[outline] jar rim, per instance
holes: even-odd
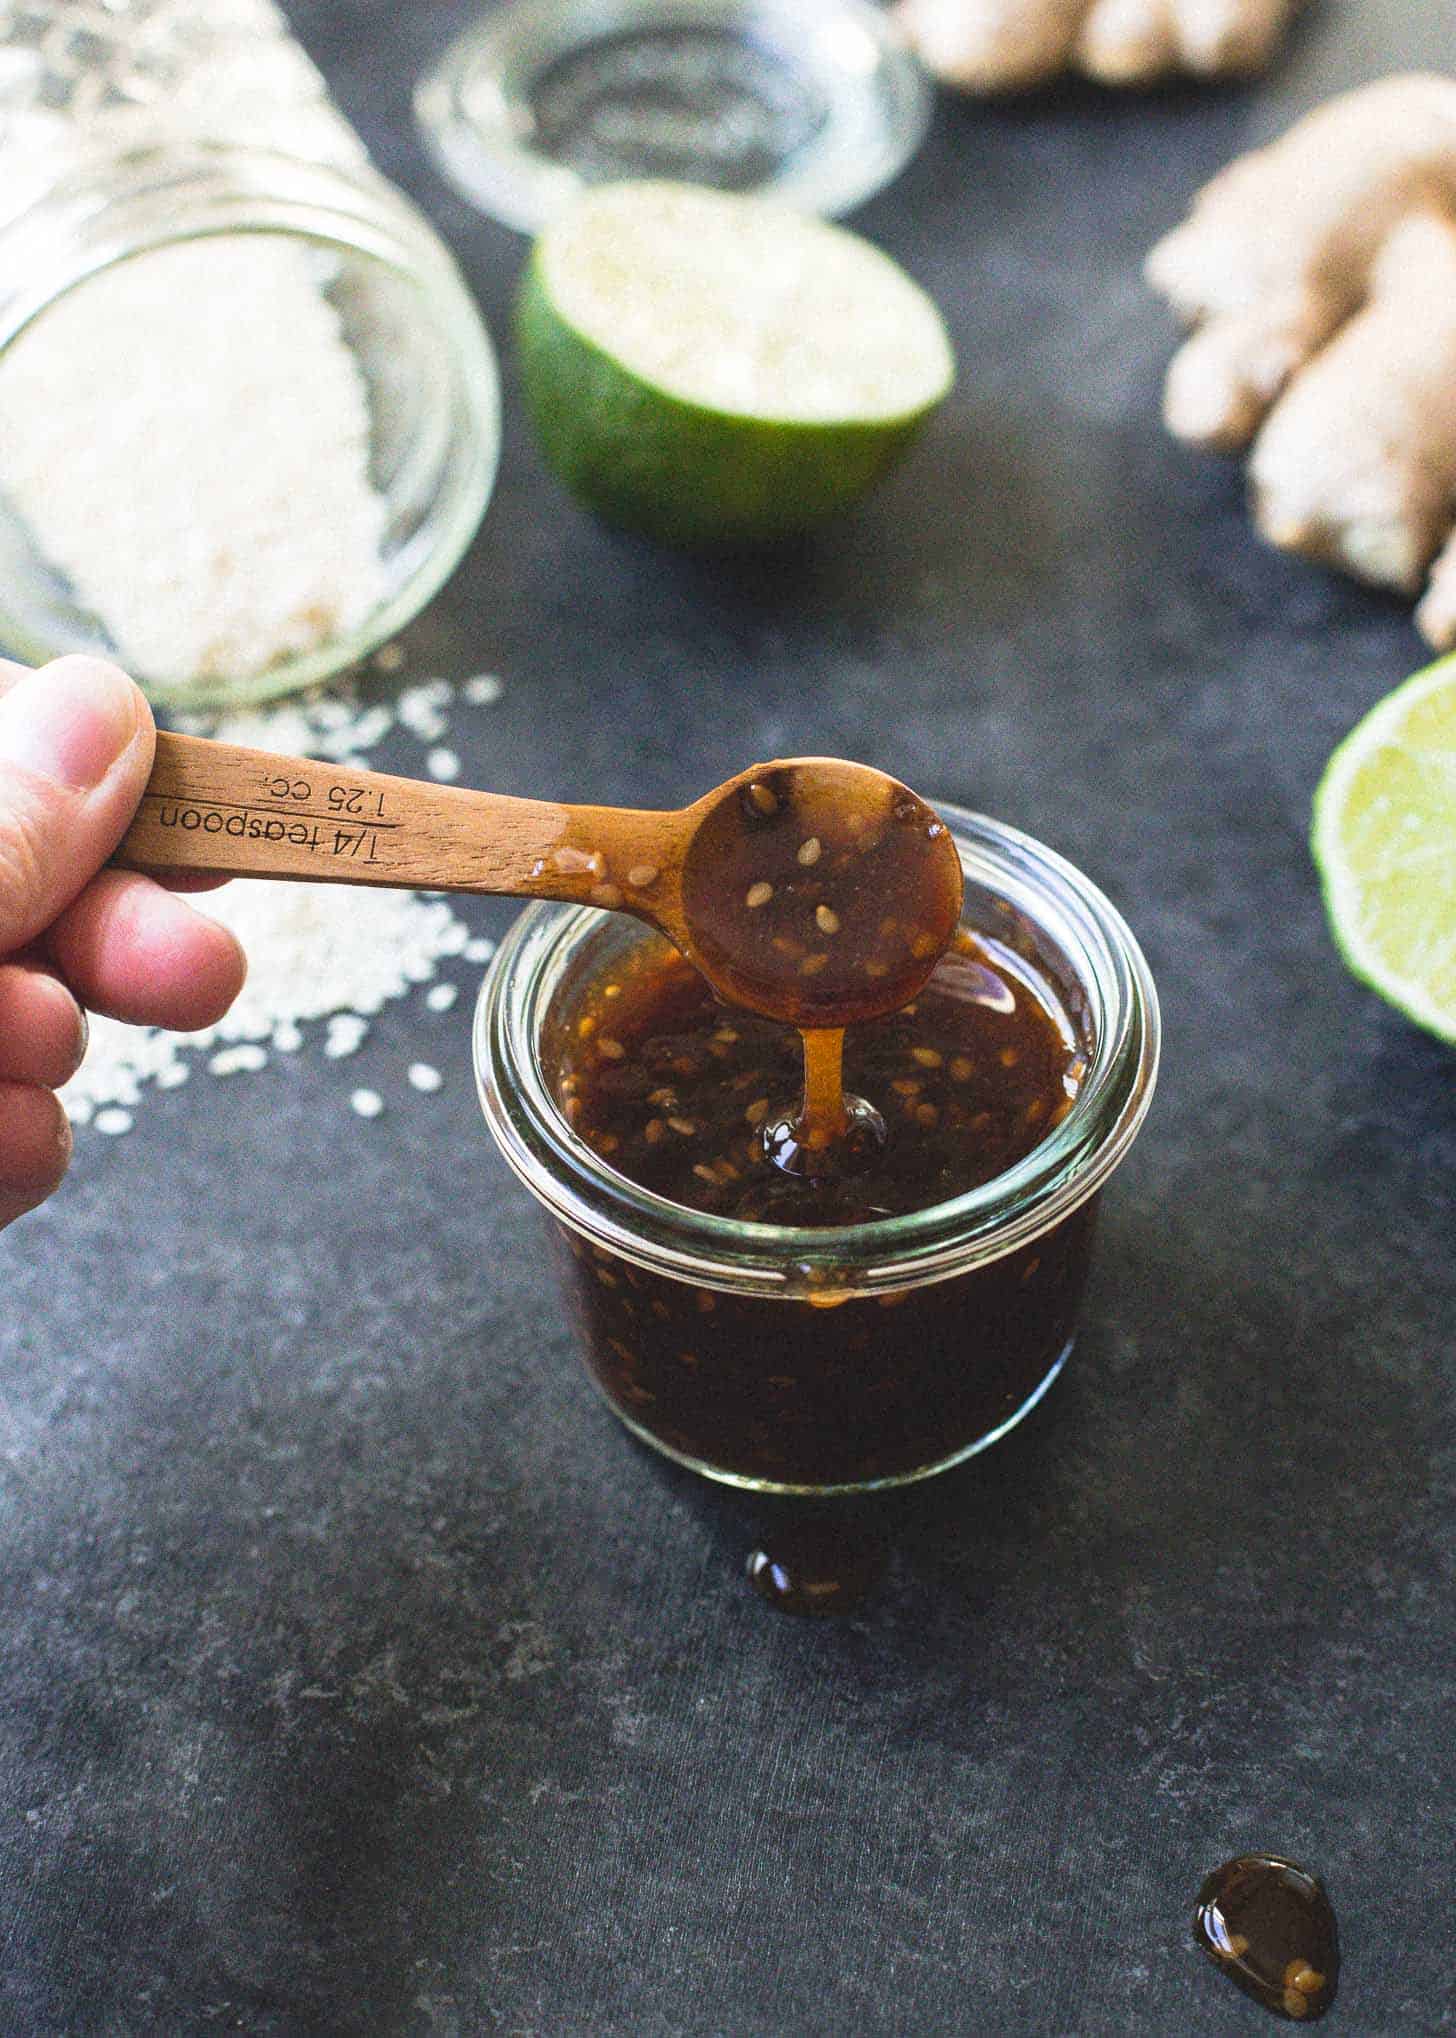
[[[573,1132],[552,1096],[537,1052],[544,1018],[569,961],[606,916],[592,908],[533,904],[508,932],[480,989],[473,1028],[474,1071],[486,1124],[510,1167],[549,1213],[581,1237],[645,1269],[712,1288],[774,1296],[886,1293],[950,1278],[1025,1246],[1060,1222],[1101,1188],[1129,1149],[1151,1103],[1161,1047],[1157,994],[1143,953],[1122,916],[1095,884],[1065,858],[1018,830],[945,801],[931,802],[952,829],[967,877],[1023,915],[1072,970],[1088,1007],[1092,1056],[1077,1098],[1061,1123],[1021,1161],[991,1181],[922,1210],[851,1225],[795,1228],[698,1212],[649,1191],[620,1174]]]

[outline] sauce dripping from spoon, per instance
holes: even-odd
[[[431,784],[163,732],[141,808],[113,860],[132,869],[402,886],[556,899],[631,913],[665,933],[725,1001],[799,1029],[805,1041],[805,1091],[777,1157],[809,1172],[862,1125],[840,1079],[843,1028],[902,1008],[926,982],[957,930],[963,888],[958,856],[946,825],[906,786],[871,767],[834,759],[802,758],[751,767],[684,809],[664,811],[565,805]]]

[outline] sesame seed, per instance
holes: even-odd
[[[1013,1047],[1007,1047],[1000,1051],[998,1058],[1002,1066],[1009,1069],[1015,1066],[1020,1058],[1020,1051]]]
[[[648,863],[633,866],[628,872],[627,877],[628,884],[634,888],[641,889],[652,885],[659,876],[658,866]]]
[[[691,1137],[696,1135],[699,1129],[696,1121],[678,1116],[670,1116],[667,1122],[670,1128],[679,1135],[685,1137]]]
[[[797,852],[797,860],[801,866],[812,866],[818,861],[822,853],[822,845],[818,836],[811,836],[802,843]]]
[[[666,1135],[667,1128],[664,1120],[660,1118],[653,1118],[647,1122],[644,1128],[644,1137],[648,1144],[658,1144]]]
[[[911,955],[918,960],[926,959],[935,953],[937,944],[933,936],[923,932],[914,937],[911,943]]]
[[[593,886],[590,893],[590,902],[606,910],[617,909],[623,902],[623,895],[619,887],[610,882],[602,882]]]
[[[350,1104],[353,1111],[362,1118],[371,1119],[379,1116],[383,1110],[383,1099],[376,1090],[361,1088],[351,1092]]]
[[[424,1062],[417,1062],[410,1065],[407,1072],[407,1078],[411,1086],[419,1092],[428,1094],[438,1091],[442,1086],[443,1078],[439,1070],[432,1065]]]
[[[241,1072],[255,1072],[267,1065],[267,1051],[255,1043],[244,1043],[233,1047],[224,1049],[212,1056],[208,1064],[210,1071],[216,1076],[226,1076]]]
[[[735,1044],[740,1037],[736,1030],[730,1027],[721,1027],[715,1032],[713,1037],[716,1042],[724,1044]]]
[[[924,1087],[920,1079],[900,1078],[892,1081],[891,1088],[894,1093],[904,1096],[918,1096]]]
[[[778,801],[776,796],[768,786],[756,782],[749,785],[746,796],[757,811],[765,816],[775,814],[778,809]]]
[[[930,1047],[918,1046],[912,1049],[912,1057],[918,1065],[927,1069],[937,1069],[943,1065],[943,1055],[938,1051]]]
[[[1325,1976],[1301,1958],[1294,1958],[1287,1966],[1284,1977],[1285,1985],[1308,1995],[1317,1994],[1325,1985]]]
[[[432,986],[426,995],[426,1005],[432,1012],[442,1012],[450,1009],[456,1002],[458,995],[458,987],[452,982],[439,982]]]
[[[883,979],[888,973],[888,965],[881,960],[869,960],[864,965],[864,971],[867,976],[873,979]]]
[[[598,1043],[598,1051],[603,1057],[617,1062],[625,1058],[626,1050],[622,1043],[613,1038],[603,1036]]]
[[[613,983],[605,986],[602,993],[603,997],[609,999],[614,999],[621,996],[621,986]]]
[[[950,1066],[950,1074],[955,1082],[964,1082],[970,1080],[974,1073],[974,1064],[969,1057],[962,1055],[953,1056]]]
[[[811,976],[820,973],[827,964],[829,958],[826,952],[820,952],[804,957],[799,966],[799,973],[803,976]]]
[[[704,1181],[713,1186],[717,1186],[717,1176],[713,1167],[702,1163],[694,1164],[692,1172],[699,1179]]]
[[[112,1106],[99,1110],[93,1122],[97,1131],[109,1136],[119,1136],[131,1130],[134,1123],[133,1115],[123,1108]]]
[[[594,1015],[587,1014],[579,1020],[577,1030],[580,1038],[588,1040],[595,1031],[598,1024]]]
[[[758,881],[749,887],[745,897],[745,904],[750,910],[759,908],[768,902],[773,896],[773,885],[765,881]]]
[[[835,935],[840,929],[841,922],[838,915],[831,907],[821,903],[816,909],[815,917],[817,928],[826,935]]]
[[[1300,1990],[1291,1987],[1284,1990],[1282,2000],[1285,2011],[1292,2019],[1301,2020],[1308,2015],[1310,2005],[1309,2000]]]
[[[756,1127],[766,1116],[770,1107],[768,1098],[764,1097],[757,1099],[749,1105],[745,1111],[744,1116],[748,1124]]]
[[[934,1104],[926,1102],[918,1105],[915,1111],[916,1120],[922,1126],[928,1128],[937,1124],[939,1119],[939,1111]]]

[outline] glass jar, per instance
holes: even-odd
[[[1098,1194],[1130,1146],[1151,1101],[1160,1046],[1157,998],[1144,958],[1123,919],[1090,881],[1051,850],[996,822],[940,803],[960,850],[966,885],[963,925],[1013,940],[1056,989],[1088,1066],[1072,1108],[1040,1146],[1002,1176],[953,1200],[904,1216],[837,1228],[786,1228],[701,1213],[659,1198],[626,1179],[574,1135],[552,1094],[553,1035],[579,986],[644,937],[634,921],[589,910],[534,905],[514,926],[483,985],[475,1021],[475,1067],[487,1123],[508,1162],[552,1218],[589,1371],[615,1413],[642,1440],[712,1479],[758,1491],[810,1495],[862,1492],[932,1476],[996,1442],[1042,1398],[1069,1356],[1087,1274]]]
[[[768,196],[833,217],[853,210],[898,175],[924,140],[932,102],[929,80],[891,15],[870,0],[513,0],[469,25],[416,89],[416,111],[423,137],[443,171],[474,203],[525,233],[537,233],[587,185],[636,178],[664,178]]]
[[[32,0],[0,3],[0,399],[0,452],[31,485],[0,496],[0,641],[31,663],[70,651],[95,651],[126,664],[156,701],[202,709],[268,698],[324,679],[367,653],[415,615],[450,573],[476,530],[493,486],[501,430],[496,359],[478,312],[452,258],[423,215],[377,173],[269,0]],[[161,529],[176,533],[181,572],[210,588],[204,568],[218,561],[219,611],[253,562],[271,561],[277,581],[262,597],[283,620],[252,629],[259,657],[242,655],[250,606],[213,661],[176,670],[160,649],[174,634],[131,588],[112,610],[85,581],[88,561],[109,576],[152,571],[146,539]],[[240,296],[246,282],[218,265],[235,258],[277,287],[257,315],[275,314],[267,352],[227,354],[226,318],[201,358],[170,359],[148,414],[137,396],[138,371],[167,351],[147,344],[185,286],[164,287],[186,245],[216,251],[207,275]],[[317,350],[341,362],[338,402],[351,434],[347,476],[310,463],[308,381],[294,388],[305,313]],[[96,502],[80,504],[79,570],[41,525],[50,474],[88,471]],[[332,566],[326,601],[296,563],[319,529],[319,495],[345,520],[345,481],[360,535]],[[214,396],[227,422],[210,478],[205,457],[176,458],[206,436]],[[145,418],[195,418],[192,445],[179,424],[160,453]],[[118,288],[148,297],[151,326],[118,317]],[[224,528],[220,504],[231,479],[241,514]],[[236,472],[243,454],[258,461],[257,485]],[[95,359],[73,357],[95,327]],[[51,400],[25,401],[37,378]],[[128,639],[118,611],[141,623]]]

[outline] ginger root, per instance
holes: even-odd
[[[1456,173],[1456,81],[1433,76],[1395,77],[1339,97],[1304,118],[1279,141],[1234,163],[1203,189],[1189,217],[1147,257],[1147,278],[1194,330],[1169,367],[1163,412],[1170,431],[1191,443],[1230,451],[1252,445],[1249,471],[1256,522],[1271,543],[1336,565],[1369,582],[1415,595],[1431,573],[1417,623],[1437,649],[1456,645]]]
[[[900,0],[896,18],[929,69],[948,85],[985,95],[1027,88],[1070,69],[1112,85],[1144,84],[1178,71],[1207,75],[1250,73],[1265,67],[1301,0]]]

